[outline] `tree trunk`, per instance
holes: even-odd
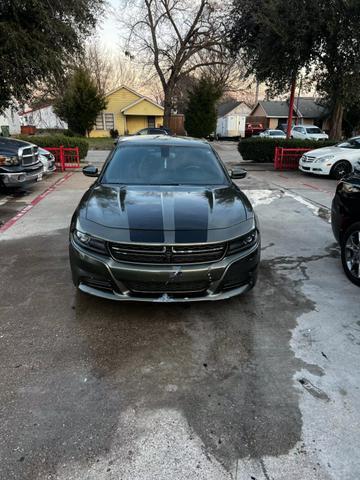
[[[342,136],[342,124],[343,120],[344,108],[339,100],[336,100],[334,108],[332,113],[331,122],[330,139],[333,140],[340,140]]]
[[[167,128],[171,127],[170,126],[170,122],[172,106],[171,98],[170,97],[169,99],[167,94],[165,94],[164,105],[164,119],[163,126]]]
[[[170,123],[171,113],[173,105],[173,101],[174,87],[173,82],[165,87],[164,88],[164,121],[163,126],[167,128],[170,128]]]

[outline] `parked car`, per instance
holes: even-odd
[[[171,131],[168,129],[164,127],[158,128],[148,127],[150,128],[145,128],[138,131],[135,135],[171,135]]]
[[[55,158],[53,154],[46,150],[40,147],[38,148],[39,158],[43,165],[44,175],[50,175],[56,171]]]
[[[43,175],[43,165],[39,158],[38,147],[27,142],[11,138],[0,137],[0,186],[5,187],[21,187],[41,180]]]
[[[310,140],[324,141],[329,139],[329,136],[318,127],[314,125],[299,125],[293,127],[291,131],[291,138],[297,139]]]
[[[83,169],[85,175],[98,178],[84,195],[73,216],[70,228],[70,259],[73,282],[81,291],[104,298],[127,301],[131,300],[157,302],[178,301],[182,302],[225,299],[248,291],[255,285],[260,255],[260,240],[259,225],[249,200],[232,179],[245,177],[246,173],[242,168],[228,172],[208,142],[187,138],[159,136],[136,136],[122,139],[108,158],[100,174],[95,166],[88,166]]]
[[[258,134],[261,136],[259,137],[273,138],[277,138],[286,139],[286,135],[282,130],[272,129],[268,129]]]
[[[357,170],[350,176],[344,178],[337,186],[336,193],[332,203],[332,226],[335,237],[340,244],[341,248],[341,257],[344,270],[347,276],[355,285],[360,286],[360,162]]]
[[[245,138],[250,137],[254,135],[258,135],[259,134],[265,130],[262,124],[260,123],[247,123],[245,127]]]
[[[354,170],[354,167],[360,159],[360,135],[359,137],[355,137],[330,147],[325,147],[309,151],[302,156],[299,162],[299,169],[304,172],[317,174],[320,175],[329,175],[336,179],[340,179]]]

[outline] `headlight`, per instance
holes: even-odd
[[[230,255],[241,251],[245,249],[249,248],[255,244],[258,238],[258,234],[257,230],[254,230],[248,234],[238,238],[229,242],[227,255]]]
[[[330,155],[328,156],[322,157],[316,160],[315,159],[315,163],[324,163],[326,161],[332,160],[334,157],[334,155]]]
[[[16,156],[4,156],[0,155],[0,165],[5,165],[9,166],[12,165],[19,165],[20,162],[18,157]]]
[[[91,236],[88,234],[75,229],[73,233],[73,236],[76,243],[85,248],[99,253],[106,254],[108,253],[107,249],[106,244],[104,241]]]

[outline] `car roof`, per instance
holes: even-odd
[[[124,145],[125,143],[135,145],[135,144],[144,145],[180,146],[188,146],[205,147],[210,145],[206,140],[197,139],[190,137],[173,136],[156,134],[157,135],[148,135],[144,136],[138,135],[135,136],[121,137],[117,143],[118,146]]]

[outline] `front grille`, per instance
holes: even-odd
[[[112,256],[116,261],[135,263],[170,264],[188,264],[213,262],[221,260],[225,253],[226,249],[226,243],[219,244],[197,245],[190,245],[162,246],[142,245],[120,244],[110,244],[109,248]]]
[[[29,146],[31,147],[26,147],[20,148],[18,154],[22,161],[22,165],[24,166],[28,166],[36,164],[38,161],[38,147],[36,146]]]
[[[302,162],[303,161],[305,163],[312,163],[315,159],[315,157],[307,156],[303,156]]]
[[[204,281],[192,282],[157,282],[139,282],[129,281],[125,283],[130,290],[130,291],[136,293],[152,293],[156,294],[167,293],[181,293],[186,294],[206,292],[208,286],[208,282]]]

